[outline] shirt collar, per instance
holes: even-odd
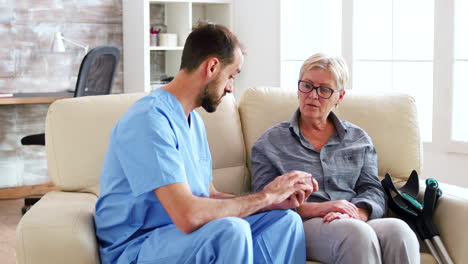
[[[337,115],[332,111],[331,113],[330,111],[329,117],[332,121],[336,129],[339,138],[342,140],[344,139],[347,132],[347,128],[343,121],[341,121]],[[300,134],[299,123],[300,112],[299,107],[294,113],[290,121],[290,130],[292,130],[298,137]]]

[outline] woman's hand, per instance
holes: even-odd
[[[324,202],[320,204],[326,206],[321,209],[334,209],[331,211],[325,211],[319,214],[324,218],[323,221],[326,222],[330,222],[336,219],[352,218],[364,221],[364,222],[368,221],[369,215],[369,211],[366,209],[357,207],[353,204],[347,201],[343,200],[339,200],[337,201]],[[356,212],[356,215],[353,215],[353,212]]]
[[[358,208],[360,219],[361,220],[365,222],[367,222],[369,218],[369,210],[362,208]]]
[[[329,213],[334,212],[343,214],[347,214],[350,217],[356,219],[361,219],[358,208],[352,203],[345,200],[339,200],[335,201],[330,201],[319,203],[318,205],[320,208],[320,215],[323,216],[327,215]]]
[[[347,219],[352,218],[347,214],[345,214],[337,212],[329,212],[323,216],[323,222],[331,222],[337,219]]]
[[[326,214],[322,214],[323,220],[323,222],[330,222],[337,219],[345,219],[352,218],[350,215],[337,212],[330,212]],[[358,220],[361,220],[365,222],[368,221],[369,213],[367,209],[362,208],[358,208],[359,216]]]

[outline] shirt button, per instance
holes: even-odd
[[[322,162],[326,162],[327,161],[324,157],[322,160]]]

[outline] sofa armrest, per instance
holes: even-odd
[[[78,193],[53,191],[47,194],[34,205],[22,218],[17,228],[16,235],[17,233],[16,251],[18,264],[67,263],[100,263],[96,235],[95,237],[94,218],[95,203],[97,199],[96,195],[88,193]]]
[[[440,232],[440,236],[444,244],[454,263],[464,263],[468,258],[468,251],[466,247],[468,244],[468,226],[466,223],[466,219],[468,219],[468,200],[452,195],[444,193],[438,201],[433,218],[434,223]]]

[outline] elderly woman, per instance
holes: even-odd
[[[308,259],[329,263],[420,263],[419,244],[414,233],[405,222],[395,218],[381,218],[385,211],[385,195],[377,175],[377,156],[371,139],[363,129],[349,122],[340,120],[332,110],[340,104],[345,96],[344,87],[348,79],[348,71],[344,59],[337,57],[331,57],[324,54],[315,54],[306,60],[301,68],[297,94],[299,102],[299,107],[290,120],[281,123],[267,130],[258,140],[252,150],[253,190],[259,191],[276,177],[292,170],[298,170],[310,173],[318,182],[319,190],[313,193],[297,210],[304,220]]]

